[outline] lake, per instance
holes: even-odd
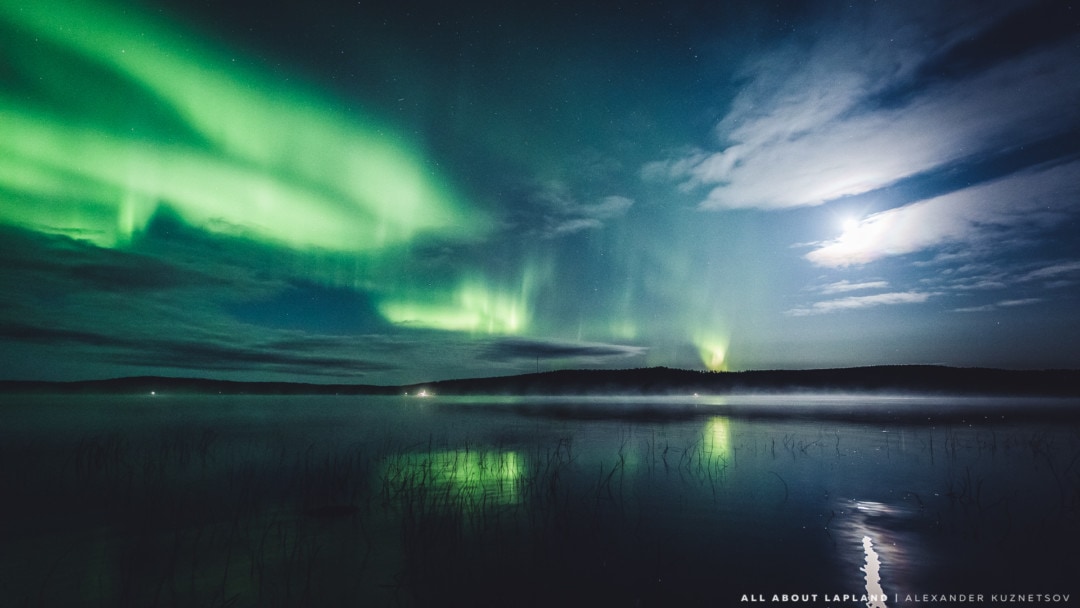
[[[2,396],[0,439],[1,526],[0,595],[9,606],[431,606],[464,605],[717,606],[758,605],[852,606],[1025,605],[1080,605],[1080,405],[1076,401],[902,396],[776,395],[662,397],[510,398],[327,396],[159,396]]]

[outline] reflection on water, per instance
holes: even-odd
[[[398,494],[409,494],[426,493],[442,501],[443,506],[473,508],[479,505],[515,505],[520,499],[518,484],[524,473],[524,459],[515,451],[478,450],[466,449],[398,454],[387,458],[384,473],[388,487]]]
[[[706,451],[712,455],[724,458],[728,457],[731,445],[731,426],[728,417],[720,416],[713,416],[708,419],[703,434]]]
[[[879,572],[880,566],[879,558],[873,547],[872,539],[868,536],[862,537],[862,544],[865,556],[865,564],[861,569],[865,574],[867,601],[867,608],[886,608],[886,597],[881,584]]]
[[[921,525],[920,510],[917,505],[910,505],[917,500],[911,493],[901,493],[901,497],[892,504],[870,500],[860,500],[850,501],[841,512],[842,520],[835,526],[844,545],[851,548],[853,556],[848,562],[860,562],[859,571],[863,573],[868,608],[885,608],[888,596],[883,589],[883,580],[887,573],[890,587],[896,587],[902,580],[902,575],[913,566],[907,559],[911,545],[916,543],[910,532]]]

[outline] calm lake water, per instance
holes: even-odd
[[[637,398],[262,397],[236,396],[8,397],[0,404],[0,531],[0,597],[4,606],[176,606],[679,605],[942,606],[955,604],[1049,606],[1080,605],[1080,405],[1074,401],[911,397],[780,396]]]

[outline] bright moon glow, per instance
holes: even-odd
[[[910,227],[897,225],[893,220],[894,214],[886,212],[873,215],[862,221],[847,220],[843,224],[844,230],[839,237],[826,243],[821,247],[807,254],[805,258],[818,265],[845,266],[863,264],[894,250],[897,243],[902,242]]]
[[[0,186],[7,194],[0,208],[0,221],[40,231],[67,235],[110,248],[124,243],[144,228],[159,207],[169,207],[186,222],[203,230],[258,239],[302,250],[369,251],[404,242],[423,232],[459,237],[479,234],[487,221],[473,212],[464,222],[461,204],[423,158],[374,122],[336,110],[334,103],[289,80],[252,69],[238,69],[225,54],[160,23],[106,5],[75,0],[43,0],[30,3],[0,3],[0,31],[21,41],[20,50],[9,57],[21,91],[7,84],[0,98]]]

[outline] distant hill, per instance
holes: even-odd
[[[707,372],[659,367],[621,370],[566,370],[510,376],[439,381],[405,386],[271,382],[239,382],[190,378],[138,377],[72,382],[0,381],[0,392],[12,393],[111,394],[169,393],[204,394],[302,395],[313,394],[371,395],[413,393],[423,390],[443,395],[549,395],[642,394],[653,395],[699,393],[704,394],[810,392],[869,392],[1038,396],[1080,396],[1080,370],[1044,370],[1030,371],[913,365],[807,370],[767,370],[736,372]]]
[[[1080,396],[1080,370],[1008,370],[985,368],[960,368],[941,366],[900,365],[848,368],[800,370],[766,370],[735,372],[709,372],[658,367],[642,369],[612,370],[565,370],[505,377],[452,380],[413,385],[402,388],[413,391],[423,389],[439,394],[520,395],[621,394],[722,394],[756,392],[886,392],[983,395]]]

